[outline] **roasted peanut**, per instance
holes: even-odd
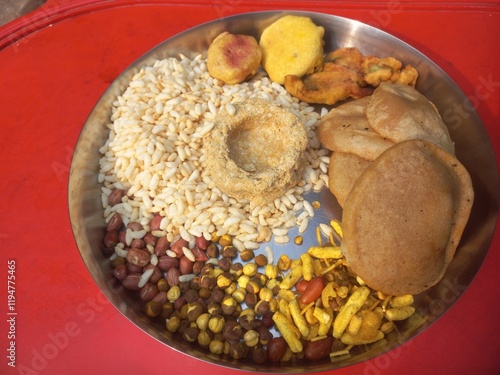
[[[160,256],[158,260],[158,268],[163,271],[167,271],[171,268],[178,268],[179,266],[179,259],[164,255],[165,256]]]
[[[207,250],[208,247],[211,243],[212,242],[206,239],[206,238],[202,236],[199,236],[195,238],[195,245],[198,249],[203,250]]]
[[[307,359],[315,361],[324,358],[328,356],[332,350],[333,340],[333,336],[327,336],[323,338],[318,340],[309,341],[306,345],[304,349],[304,354]]]
[[[121,264],[117,266],[116,266],[113,271],[114,276],[119,280],[123,280],[127,275],[127,269],[125,265],[126,264]]]
[[[150,262],[151,256],[147,251],[136,248],[131,248],[128,252],[126,256],[127,261],[131,264],[141,267],[145,266]]]
[[[119,243],[119,235],[117,231],[107,231],[104,238],[104,246],[112,251],[114,251],[115,246]]]
[[[140,273],[131,273],[126,275],[126,277],[122,280],[122,284],[126,289],[133,290],[139,290],[139,282],[141,275]]]
[[[145,301],[149,301],[153,299],[159,292],[159,291],[158,287],[154,284],[147,282],[140,290],[140,297]]]
[[[116,213],[115,213],[108,222],[106,226],[106,231],[117,231],[121,228],[123,224],[123,220],[120,214]]]
[[[287,344],[284,338],[282,337],[275,337],[271,339],[267,345],[267,358],[272,362],[278,362],[281,360],[285,353],[287,349]]]
[[[170,287],[176,286],[179,285],[179,278],[180,274],[179,269],[171,267],[166,273],[166,279]]]
[[[193,272],[193,262],[184,255],[179,258],[179,272],[182,276],[183,275],[189,274]]]

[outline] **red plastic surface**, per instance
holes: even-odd
[[[416,47],[443,68],[469,97],[486,127],[497,155],[500,151],[500,51],[500,10],[496,1],[470,5],[463,1],[438,4],[401,2],[349,4],[323,1],[309,2],[278,1],[261,3],[238,0],[197,1],[187,5],[175,0],[168,4],[157,1],[49,1],[42,8],[0,28],[0,158],[2,162],[0,184],[0,277],[1,281],[0,374],[161,374],[202,373],[234,374],[239,372],[204,363],[167,348],[135,327],[110,304],[96,286],[81,259],[72,236],[67,205],[68,172],[73,149],[86,118],[105,89],[131,62],[161,41],[189,27],[230,14],[269,9],[301,9],[330,13],[355,19],[380,27]],[[469,288],[445,316],[412,341],[393,351],[365,363],[334,371],[339,374],[500,374],[500,290],[497,279],[500,272],[500,238],[497,232],[483,266]],[[8,315],[7,282],[11,274],[15,274],[15,316]],[[15,261],[12,272],[8,273],[10,261]],[[7,357],[14,352],[14,361]]]

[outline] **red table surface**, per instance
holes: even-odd
[[[0,28],[0,158],[2,162],[0,184],[0,275],[1,281],[0,374],[159,374],[204,373],[233,374],[241,372],[206,363],[173,350],[158,342],[130,323],[102,294],[87,271],[72,237],[67,204],[68,173],[73,149],[86,118],[103,92],[122,70],[153,46],[174,34],[197,24],[232,14],[269,9],[297,9],[318,11],[352,18],[380,27],[416,47],[439,65],[452,77],[471,100],[483,122],[491,139],[496,155],[500,153],[500,9],[495,2],[470,5],[465,2],[449,2],[440,4],[399,2],[346,4],[342,2],[254,2],[239,0],[196,1],[191,3],[148,1],[49,1],[41,9]],[[490,250],[476,278],[447,314],[414,339],[397,349],[367,362],[334,371],[339,374],[500,374],[500,289],[497,278],[500,273],[500,238],[497,230]],[[8,267],[11,260],[15,260],[15,324],[9,324],[7,289]],[[15,329],[15,367],[9,366],[9,330]]]

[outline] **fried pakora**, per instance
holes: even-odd
[[[301,100],[309,103],[334,104],[339,101],[351,98],[358,99],[371,94],[374,88],[364,85],[362,77],[355,71],[331,62],[325,64],[323,70],[306,76],[302,80],[299,76],[290,75],[286,76],[284,82],[285,89],[293,96]]]
[[[403,66],[402,62],[392,57],[380,58],[372,56],[364,56],[357,48],[346,47],[337,49],[329,53],[324,57],[322,70],[301,77],[290,75],[286,77],[284,84],[287,91],[299,99],[311,103],[331,105],[349,98],[358,99],[371,94],[375,88],[383,82],[397,83],[414,87],[419,74],[411,65]]]
[[[306,74],[312,73],[321,68],[323,62],[324,28],[320,26],[315,25],[309,17],[289,15],[279,19],[263,30],[259,43],[263,53],[262,65],[272,81],[280,84],[284,84],[284,79],[286,75],[293,75],[300,78]]]
[[[417,70],[410,65],[403,67],[403,64],[398,60],[392,57],[387,57],[382,59],[372,56],[366,56],[363,62],[364,80],[369,84],[376,87],[380,85],[381,82],[390,82],[408,85],[414,87],[418,76]]]

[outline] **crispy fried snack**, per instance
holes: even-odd
[[[364,80],[369,84],[376,87],[380,85],[381,82],[388,82],[398,83],[414,87],[418,76],[417,70],[410,65],[404,67],[400,61],[392,57],[387,57],[382,59],[372,56],[366,56],[363,62]]]
[[[327,54],[324,59],[324,62],[327,63],[331,62],[357,72],[361,76],[363,76],[363,69],[364,57],[361,53],[357,48],[349,47],[343,47],[335,50]]]
[[[268,74],[271,80],[283,85],[285,75],[292,75],[300,77],[313,72],[321,67],[323,60],[323,44],[324,28],[320,26],[316,26],[309,17],[305,17],[289,15],[279,19],[266,28],[263,32],[260,39],[260,46],[263,52],[262,65]]]
[[[383,82],[398,83],[414,87],[419,73],[410,65],[405,66],[398,60],[392,57],[380,58],[362,55],[358,48],[346,47],[332,51],[325,56],[322,70],[309,74],[304,77],[290,75],[285,77],[284,85],[287,91],[292,95],[305,102],[331,105],[349,98],[358,99],[372,94],[373,90]]]
[[[373,92],[373,88],[365,85],[362,77],[358,72],[332,62],[324,64],[323,70],[306,76],[302,79],[294,75],[287,75],[284,81],[284,85],[287,91],[293,96],[303,101],[310,103],[317,103],[330,105],[342,100],[350,98],[358,99],[371,94]]]

